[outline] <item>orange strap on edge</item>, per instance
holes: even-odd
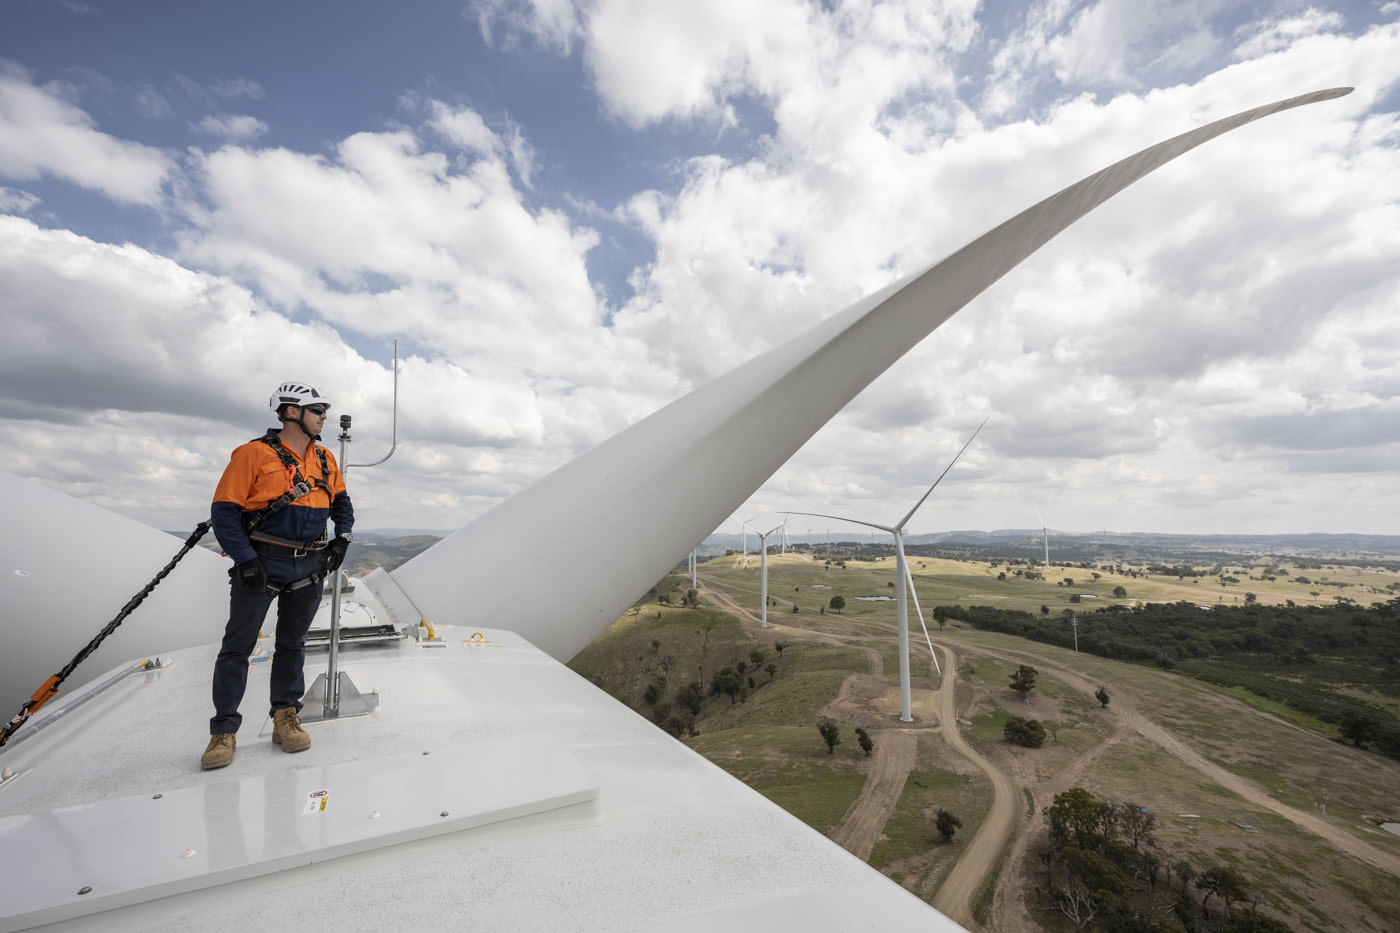
[[[0,734],[0,746],[4,745],[12,734],[50,699],[58,693],[59,675],[55,673],[40,687],[22,707],[19,713],[10,720]]]

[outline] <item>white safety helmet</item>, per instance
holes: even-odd
[[[270,397],[269,406],[274,412],[278,412],[282,405],[294,405],[300,407],[304,407],[312,405],[325,405],[328,409],[332,403],[315,388],[304,382],[288,381],[280,384]]]

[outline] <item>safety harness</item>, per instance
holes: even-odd
[[[270,502],[261,509],[244,517],[244,531],[250,535],[268,517],[290,503],[308,494],[314,488],[321,488],[331,500],[330,488],[325,479],[329,474],[325,449],[313,443],[313,447],[320,461],[321,475],[313,484],[305,479],[294,456],[287,450],[278,437],[271,435],[264,435],[255,439],[268,445],[292,474],[292,487],[280,497]],[[284,544],[283,540],[273,540],[269,537],[270,543]]]
[[[289,550],[296,556],[323,549],[325,545],[325,533],[315,542],[308,543],[289,540],[263,532],[255,534],[257,527],[271,515],[292,502],[308,494],[314,488],[321,488],[331,498],[330,488],[325,478],[329,475],[325,449],[313,443],[313,447],[320,461],[321,476],[313,482],[308,482],[301,472],[297,461],[275,435],[264,435],[255,439],[268,445],[292,474],[292,488],[259,510],[243,517],[244,529],[252,544],[274,545]],[[266,588],[268,594],[276,596],[322,582],[327,573],[324,567],[308,576],[279,587],[269,584]]]

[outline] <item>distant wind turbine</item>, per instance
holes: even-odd
[[[1044,563],[1047,569],[1050,564],[1048,545],[1048,528],[1043,518],[1037,508],[1036,514],[1042,528],[1044,548]]]
[[[781,525],[777,526],[766,532],[755,532],[760,539],[761,555],[761,600],[762,604],[761,627],[767,627],[768,588],[767,563],[767,546],[766,537],[785,528],[786,521]]]
[[[754,518],[747,520],[741,520],[740,522],[743,533],[743,558],[741,566],[746,568],[747,562],[748,551],[747,542],[747,537],[749,526],[754,520]]]
[[[910,663],[908,629],[907,598],[912,586],[912,578],[905,555],[903,540],[907,524],[986,424],[985,418],[944,470],[918,501],[901,520],[892,526],[822,513],[795,512],[791,513],[837,519],[889,532],[895,538],[897,563],[897,611],[899,642],[901,705],[901,721],[913,722],[910,680]],[[942,674],[925,625],[924,632],[934,664]],[[921,609],[920,620],[923,626]]]

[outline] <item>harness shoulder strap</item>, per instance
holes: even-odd
[[[303,476],[295,459],[278,438],[272,435],[264,435],[254,439],[267,444],[276,454],[281,461],[292,473],[292,487],[280,497],[267,504],[264,508],[250,515],[244,513],[245,532],[250,533],[255,529],[269,516],[291,502],[302,497],[316,487],[321,487],[330,497],[330,490],[325,478],[329,473],[324,449],[313,443],[321,463],[322,476],[316,480],[314,486]]]
[[[285,467],[292,471],[294,483],[308,483],[301,474],[297,461],[276,436],[264,435],[256,439],[267,444],[277,455]],[[308,484],[321,488],[329,494],[328,476],[329,472],[325,448],[313,442],[313,448],[318,457],[321,468],[321,476],[313,482]]]

